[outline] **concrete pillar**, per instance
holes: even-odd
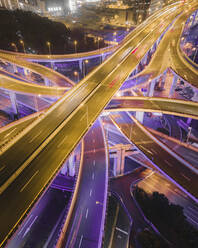
[[[55,66],[55,63],[54,62],[50,62],[51,69],[54,70]]]
[[[18,69],[16,65],[14,63],[13,66],[13,71],[14,73],[18,73]]]
[[[68,171],[68,162],[69,161],[65,162],[61,170],[61,174],[66,175]]]
[[[75,176],[75,157],[74,153],[72,153],[69,158],[69,166],[68,164],[69,171],[69,176],[73,176],[71,177]]]
[[[148,94],[147,92],[148,97],[152,97],[153,95],[156,82],[156,80],[152,80],[149,85],[148,90]]]
[[[147,64],[148,54],[147,52],[145,56],[143,59],[143,64],[146,65]]]
[[[29,76],[30,71],[26,68],[22,69],[24,70],[24,74],[25,76]]]
[[[143,123],[144,116],[144,112],[141,112],[137,111],[136,114],[136,116],[135,116],[137,120],[141,123]]]
[[[83,72],[83,60],[81,58],[79,61],[79,68],[81,72],[82,74]]]
[[[174,75],[173,77],[173,81],[171,86],[169,94],[169,98],[173,96],[174,92],[175,89],[177,84],[178,78],[178,76]]]
[[[18,107],[16,99],[16,95],[15,92],[11,91],[9,93],[12,106],[13,111],[15,116],[19,117],[18,116],[19,112],[18,111]]]
[[[188,118],[187,120],[187,124],[190,125],[192,120],[192,118]]]
[[[100,57],[101,59],[101,64],[105,59],[105,54],[102,53]]]
[[[192,28],[195,24],[196,20],[196,13],[195,15],[194,13],[192,22],[191,26]]]
[[[120,174],[124,174],[124,170],[125,160],[125,149],[124,151],[121,147],[121,155],[120,168]]]
[[[50,86],[50,80],[48,78],[44,78],[45,87],[46,86]]]
[[[114,157],[113,171],[113,175],[116,176],[117,174],[117,162],[118,158],[116,157]]]
[[[34,100],[35,110],[37,113],[39,110],[38,104],[38,100],[37,96],[33,96]]]
[[[124,162],[125,156],[125,152],[122,148],[118,148],[117,151],[116,157],[114,157],[113,173],[114,176],[120,175],[124,173],[124,168],[125,160]]]

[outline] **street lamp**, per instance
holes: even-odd
[[[20,44],[24,47],[23,48],[24,53],[26,53],[25,48],[24,41],[22,40],[20,40]]]
[[[74,71],[74,75],[77,79],[77,83],[79,80],[79,73],[76,71]]]
[[[51,55],[51,43],[48,41],[47,40],[46,45],[48,46],[50,57]]]
[[[89,63],[89,60],[85,59],[87,60],[84,60],[84,65],[83,76],[85,77],[87,69],[86,65]]]
[[[74,43],[75,53],[77,53],[77,43],[78,43],[75,39]]]
[[[11,43],[11,46],[14,47],[16,52],[18,52],[18,49],[15,43]]]
[[[49,53],[50,58],[52,54],[51,51],[51,42],[47,41],[46,43],[47,47],[48,45]],[[53,62],[51,60],[50,66],[51,64],[51,69],[53,69]]]

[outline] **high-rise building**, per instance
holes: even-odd
[[[27,10],[35,12],[39,12],[43,13],[44,8],[45,10],[45,6],[43,8],[43,5],[45,5],[45,1],[46,0],[0,0],[0,7],[6,8],[12,10],[16,9],[20,9]]]

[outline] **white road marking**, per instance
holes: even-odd
[[[95,166],[95,159],[93,162],[93,166]]]
[[[63,140],[58,144],[57,148],[58,148],[63,144],[67,137],[66,135]]]
[[[173,165],[171,163],[166,160],[164,160],[171,168]]]
[[[154,154],[149,150],[141,145],[139,145],[141,148],[152,155]]]
[[[13,132],[15,132],[13,131],[17,129],[15,127],[13,130],[4,136],[4,138],[5,138],[11,134]]]
[[[88,214],[88,208],[86,211],[86,216],[85,216],[87,220]]]
[[[115,229],[127,235],[129,234],[125,231],[117,227]]]
[[[191,216],[187,216],[187,220],[188,218],[189,220],[197,225],[198,225],[198,222],[190,217]]]
[[[80,119],[81,122],[87,114],[86,112]]]
[[[82,234],[80,240],[79,244],[79,248],[80,248],[82,243],[83,236]]]
[[[30,230],[32,226],[38,217],[39,216],[36,216],[31,223],[24,233],[23,235],[23,239],[25,236]]]
[[[32,217],[34,215],[31,214],[29,218],[26,222],[27,223],[24,223],[23,227],[21,229],[18,233],[19,236],[23,230],[28,223]]]
[[[186,180],[191,181],[191,179],[186,176],[182,173],[180,173]]]
[[[0,173],[5,167],[5,165],[0,168]]]
[[[92,175],[92,180],[94,180],[94,172]]]
[[[30,143],[34,140],[40,135],[42,131],[41,131],[37,133],[37,135],[32,138],[29,142]]]
[[[94,154],[95,152],[95,147],[94,149]]]
[[[90,198],[92,194],[92,188],[90,191]]]
[[[21,188],[20,192],[22,192],[31,181],[38,173],[39,171],[38,169],[32,176],[26,184]]]

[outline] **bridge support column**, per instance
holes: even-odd
[[[146,53],[145,57],[143,59],[143,65],[146,66],[147,65],[148,53]]]
[[[55,63],[54,62],[50,62],[50,66],[53,71],[55,67]]]
[[[50,80],[48,78],[44,78],[45,87],[46,86],[50,86]]]
[[[33,96],[34,100],[34,107],[36,112],[40,111],[39,110],[38,103],[38,98],[35,94],[35,96]]]
[[[136,114],[136,116],[135,116],[137,120],[141,123],[143,123],[144,116],[144,112],[141,112],[137,111]]]
[[[81,73],[83,74],[83,60],[81,58],[79,61],[79,68]]]
[[[117,150],[117,155],[114,159],[113,171],[113,175],[116,176],[124,173],[124,151],[122,148]]]
[[[187,124],[190,125],[192,120],[192,118],[188,118],[187,120]]]
[[[68,164],[69,171],[69,176],[73,176],[71,177],[75,176],[75,157],[74,153],[72,153],[69,158],[69,166]]]
[[[19,115],[17,102],[16,98],[16,94],[14,92],[10,91],[9,93],[11,102],[14,115],[14,120],[16,116],[18,118]]]
[[[18,73],[18,69],[16,65],[14,63],[13,66],[13,71],[14,73]]]
[[[22,69],[24,70],[24,74],[25,76],[29,76],[30,72],[27,68]]]
[[[148,97],[152,97],[153,95],[156,82],[156,79],[155,79],[151,81],[148,88]]]
[[[66,175],[68,171],[68,162],[69,161],[65,162],[61,170],[61,174]]]
[[[105,54],[102,53],[100,57],[101,58],[101,62],[102,64],[105,58]]]
[[[178,76],[174,75],[172,84],[170,90],[169,94],[169,98],[173,96],[177,83],[178,79]]]

